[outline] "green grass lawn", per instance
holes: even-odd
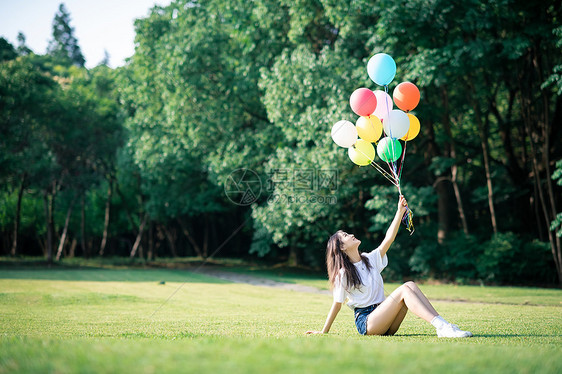
[[[438,339],[432,326],[409,314],[395,337],[364,337],[356,333],[351,310],[343,308],[328,335],[307,336],[303,333],[309,329],[321,329],[331,303],[331,296],[230,283],[182,270],[150,269],[13,269],[4,266],[0,270],[0,373],[25,372],[33,373],[102,372],[161,373],[169,372],[294,373],[358,372],[389,370],[397,372],[466,373],[481,372],[562,373],[562,291],[544,289],[453,286],[420,286],[431,298],[440,299],[433,304],[445,318],[474,333],[475,337],[468,339]],[[311,277],[270,273],[269,277],[326,288],[325,280]],[[398,285],[388,284],[385,291],[390,292]],[[463,302],[451,302],[444,299],[467,300]]]

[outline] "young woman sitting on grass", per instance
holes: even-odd
[[[385,299],[383,284],[383,280],[380,273],[388,264],[387,252],[395,238],[403,216],[407,210],[407,202],[402,195],[399,200],[396,214],[386,234],[385,238],[379,247],[369,253],[360,253],[358,248],[361,243],[355,236],[339,230],[328,240],[326,259],[329,278],[332,287],[334,300],[322,331],[308,331],[307,334],[328,333],[332,324],[340,310],[347,296],[347,305],[354,310],[356,327],[361,335],[395,335],[409,309],[417,316],[432,324],[436,329],[437,337],[462,338],[473,336],[470,332],[461,330],[455,325],[449,323],[438,314],[429,301],[414,282],[407,282],[395,290]]]

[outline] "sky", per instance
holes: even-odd
[[[70,24],[74,29],[74,33],[86,61],[86,67],[91,68],[99,64],[104,59],[104,50],[108,51],[110,58],[110,67],[122,66],[126,59],[134,54],[134,19],[147,17],[153,5],[167,6],[172,0],[0,0],[0,36],[5,38],[17,48],[17,34],[21,31],[26,37],[26,44],[35,54],[44,54],[49,41],[52,37],[52,22],[61,2],[63,2],[71,18]]]

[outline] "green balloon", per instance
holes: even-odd
[[[388,162],[393,162],[399,159],[402,152],[402,148],[401,144],[398,139],[392,139],[389,137],[385,137],[378,142],[377,147],[377,154],[383,161]]]

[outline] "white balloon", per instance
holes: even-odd
[[[389,114],[382,119],[385,134],[386,134],[392,138],[397,138],[399,139],[403,137],[407,134],[409,129],[410,123],[408,115],[404,112],[400,110],[392,110]]]
[[[376,90],[374,91],[377,102],[377,106],[373,114],[374,115],[381,119],[386,116],[392,111],[393,107],[393,101],[389,94],[384,91],[380,90]]]
[[[356,127],[349,121],[345,120],[341,120],[334,124],[331,131],[331,136],[334,142],[339,146],[346,148],[353,146],[357,142],[358,135]]]

